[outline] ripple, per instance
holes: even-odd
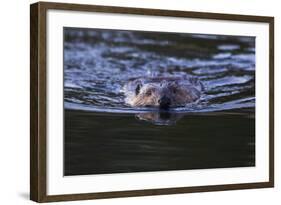
[[[239,49],[241,47],[238,45],[233,45],[229,44],[231,45],[219,45],[218,48],[220,50],[228,51],[235,50]]]
[[[194,34],[157,33],[85,29],[73,29],[67,28],[65,32],[64,53],[64,96],[66,109],[86,110],[96,112],[104,112],[135,113],[157,111],[152,108],[132,108],[124,103],[124,95],[121,91],[124,84],[131,78],[149,76],[193,75],[199,78],[206,89],[198,103],[170,110],[172,112],[210,112],[253,107],[255,106],[254,94],[255,86],[254,82],[255,76],[255,37],[241,37]]]

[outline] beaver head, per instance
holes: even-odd
[[[132,106],[137,107],[144,107],[142,106],[151,107],[158,107],[162,109],[167,109],[171,107],[175,107],[184,106],[189,103],[193,102],[199,99],[202,87],[201,83],[197,80],[189,78],[177,77],[156,77],[154,78],[140,78],[134,79],[130,81],[125,85],[124,90],[126,97],[126,103]]]

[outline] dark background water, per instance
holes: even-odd
[[[64,98],[65,114],[64,125],[64,175],[71,175],[131,172],[193,169],[212,168],[255,166],[255,37],[250,37],[146,32],[64,28]],[[161,115],[156,109],[131,108],[124,103],[124,95],[121,88],[131,77],[167,75],[183,75],[185,74],[196,76],[203,83],[205,90],[199,102],[193,105],[174,109]],[[152,115],[153,119],[147,120],[146,115]]]

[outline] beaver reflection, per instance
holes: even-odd
[[[184,116],[184,113],[174,113],[166,111],[157,111],[159,112],[154,112],[142,113],[136,114],[136,116],[139,120],[143,120],[154,124],[157,125],[172,125],[176,124],[176,122]]]

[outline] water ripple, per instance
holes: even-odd
[[[64,92],[65,108],[70,109],[100,112],[138,113],[142,112],[153,111],[153,108],[132,108],[125,104],[122,89],[123,85],[132,77],[167,75],[181,75],[186,74],[198,77],[205,87],[202,97],[197,103],[184,107],[172,109],[173,112],[208,112],[230,110],[230,109],[253,108],[255,104],[255,39],[251,37],[219,36],[213,35],[138,32],[122,31],[116,31],[92,29],[81,29],[65,28],[64,57]]]

